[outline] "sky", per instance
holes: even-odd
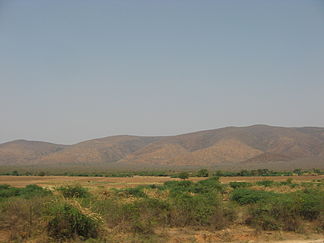
[[[0,143],[17,139],[38,140],[66,144],[71,144],[94,138],[121,134],[138,135],[173,135],[228,126],[246,126],[256,124],[264,124],[282,126],[324,126],[324,1],[320,0],[202,0],[54,0],[0,0]]]

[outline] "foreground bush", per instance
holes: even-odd
[[[320,220],[321,213],[324,212],[324,193],[319,191],[311,191],[307,192],[299,192],[283,194],[269,194],[266,196],[266,200],[260,200],[254,205],[250,207],[250,217],[247,222],[249,224],[258,228],[259,227],[264,230],[275,230],[298,231],[302,231],[302,220],[310,220],[308,221]]]
[[[80,237],[84,239],[92,238],[96,238],[98,236],[99,222],[98,218],[91,214],[87,214],[83,212],[78,208],[68,203],[63,201],[64,202],[55,202],[50,206],[49,211],[50,219],[47,226],[48,235],[53,238],[59,240],[72,238],[76,237]]]
[[[224,216],[222,214],[221,201],[216,193],[211,193],[199,195],[194,196],[186,193],[182,193],[172,198],[170,204],[171,209],[170,216],[170,222],[171,226],[210,226],[212,221],[212,217],[219,217],[219,220],[223,220],[220,218]]]
[[[44,213],[45,205],[50,201],[50,197],[35,197],[26,199],[21,197],[13,197],[8,199],[0,204],[0,231],[10,231],[10,242],[25,242],[25,240],[36,235],[44,233],[44,229],[46,225],[45,220],[42,220],[45,214]]]
[[[260,227],[264,230],[276,230],[299,231],[301,228],[301,218],[299,214],[299,209],[295,202],[294,198],[289,195],[280,195],[282,196],[271,197],[266,201],[258,202],[257,204],[250,208],[251,217],[248,221],[248,223],[256,227]]]

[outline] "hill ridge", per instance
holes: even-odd
[[[151,166],[211,166],[225,163],[239,163],[244,166],[252,163],[261,165],[276,162],[291,164],[295,161],[320,159],[324,158],[324,128],[318,127],[285,127],[258,124],[244,127],[231,126],[222,128],[199,131],[171,136],[152,136],[118,135],[92,139],[69,145],[64,145],[45,142],[20,139],[0,144],[0,165],[30,165],[81,164],[95,164],[99,163],[106,164],[142,166],[140,165]]]

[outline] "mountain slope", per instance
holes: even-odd
[[[35,141],[17,140],[1,144],[0,145],[0,164],[4,165],[4,164],[8,165],[17,164],[26,164],[33,163],[41,157],[53,153],[60,151],[70,146]]]
[[[0,164],[37,164],[41,165],[72,164],[94,164],[98,163],[107,164],[141,166],[210,166],[229,163],[238,163],[242,165],[255,164],[262,166],[263,164],[268,165],[272,162],[280,162],[293,165],[295,161],[311,161],[324,158],[324,128],[305,127],[301,128],[289,128],[260,125],[245,127],[229,127],[174,136],[159,137],[115,136],[85,141],[77,144],[68,146],[52,144],[42,142],[16,141],[0,144]]]

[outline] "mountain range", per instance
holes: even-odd
[[[287,167],[324,167],[324,128],[310,127],[295,128],[279,127],[263,125],[254,125],[246,127],[228,127],[173,136],[113,136],[90,140],[71,145],[64,145],[35,141],[17,140],[0,144],[0,165],[72,165],[110,164],[136,167],[137,166],[164,166],[168,167],[181,166],[213,166],[230,164],[241,167],[267,167],[267,165],[287,165]]]

